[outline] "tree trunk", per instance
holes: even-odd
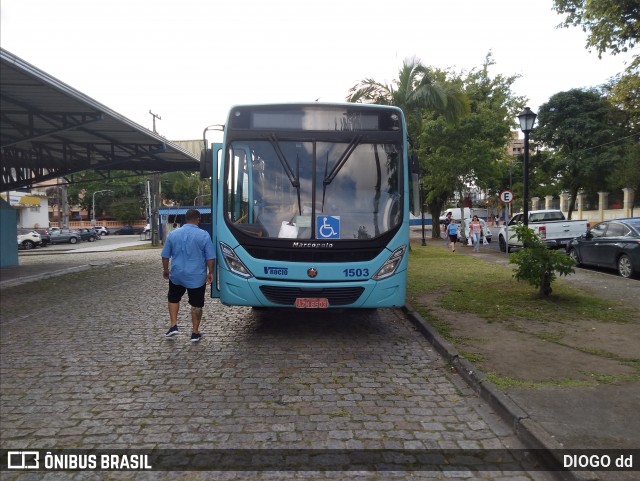
[[[542,277],[540,285],[540,289],[539,292],[541,297],[545,297],[550,295],[552,291],[550,279],[551,277],[549,272],[545,272]]]
[[[432,217],[432,238],[435,239],[440,238],[441,234],[439,217],[441,211],[442,205],[434,204],[429,204],[429,211]]]
[[[577,200],[577,196],[579,189],[579,187],[575,186],[577,187],[572,187],[570,192],[571,200],[569,204],[569,210],[567,216],[567,220],[571,220],[572,218],[572,213],[574,212]]]

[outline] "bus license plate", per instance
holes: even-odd
[[[298,308],[324,309],[329,307],[329,303],[327,298],[296,298],[295,303],[295,307]]]

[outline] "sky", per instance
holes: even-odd
[[[389,85],[395,80],[404,60],[415,56],[428,66],[465,71],[480,67],[490,51],[495,62],[492,74],[519,75],[512,92],[527,99],[534,112],[556,92],[600,85],[623,70],[631,55],[599,56],[585,49],[587,35],[579,27],[557,28],[564,18],[552,11],[553,0],[309,0],[237,0],[229,1],[185,0],[2,0],[0,7],[0,46],[8,51],[151,131],[154,122],[150,111],[161,117],[155,121],[158,133],[170,140],[201,139],[206,126],[225,123],[229,108],[238,104],[310,101],[343,102],[353,86],[366,77]]]

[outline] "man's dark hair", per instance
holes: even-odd
[[[186,221],[191,221],[195,220],[200,219],[201,215],[199,211],[195,209],[190,209],[186,211],[185,217]]]

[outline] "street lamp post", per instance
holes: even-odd
[[[94,192],[92,198],[92,226],[95,226],[96,222],[95,209],[95,195],[99,193],[106,192],[113,192],[110,190],[101,190]]]
[[[199,195],[194,198],[193,206],[196,206],[196,202],[198,198],[202,198],[207,197],[212,195],[210,194],[202,194],[204,195]]]
[[[529,194],[528,189],[529,185],[529,133],[533,128],[537,115],[528,107],[526,107],[518,116],[520,127],[524,135],[524,149],[523,180],[524,185],[523,194],[523,207],[524,225],[528,227],[528,198]]]
[[[421,220],[421,231],[422,239],[421,246],[427,246],[426,240],[425,225],[425,212],[424,191],[423,180],[421,176],[419,183],[420,189],[420,198]]]

